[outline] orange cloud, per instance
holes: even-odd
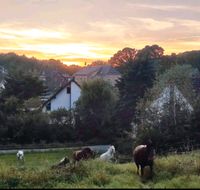
[[[19,54],[23,54],[41,59],[50,59],[52,58],[59,59],[67,64],[79,64],[90,63],[94,60],[107,60],[115,53],[119,50],[128,47],[140,49],[147,45],[157,44],[165,48],[165,54],[176,53],[200,48],[200,41],[198,37],[200,33],[200,13],[200,6],[199,2],[195,0],[191,0],[189,5],[188,0],[176,1],[170,1],[164,0],[160,2],[140,0],[131,1],[127,0],[112,0],[92,1],[78,0],[74,1],[58,0],[8,0],[1,2],[0,13],[0,46],[0,52],[15,52]]]

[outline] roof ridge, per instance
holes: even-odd
[[[61,91],[69,84],[72,82],[73,82],[78,86],[79,86],[80,89],[82,87],[76,82],[74,77],[72,77],[69,81],[65,82],[67,83],[65,84],[58,89],[50,98],[49,96],[49,99],[43,103],[41,107],[42,107],[48,103],[50,101]]]

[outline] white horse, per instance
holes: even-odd
[[[110,146],[106,152],[100,155],[100,160],[109,161],[114,157],[115,152],[115,148],[112,144],[112,146]]]
[[[24,161],[24,151],[23,150],[19,150],[16,155],[17,155],[17,159],[20,160]]]

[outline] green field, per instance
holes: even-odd
[[[70,157],[72,153],[68,150],[64,151],[54,151],[42,153],[25,153],[25,163],[19,163],[16,159],[16,154],[0,154],[0,188],[200,188],[200,152],[195,152],[188,154],[163,157],[157,157],[155,161],[155,175],[153,180],[145,179],[141,179],[136,173],[136,166],[132,163],[108,163],[100,161],[97,159],[79,162],[79,165],[74,168],[72,166],[68,166],[62,169],[52,170],[51,166],[59,161],[63,157],[67,155]]]

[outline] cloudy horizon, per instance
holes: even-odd
[[[14,52],[18,54],[23,54],[41,59],[49,59],[51,58],[58,59],[67,64],[82,64],[86,61],[90,62],[98,59],[103,60],[107,60],[117,51],[126,47],[140,49],[147,45],[157,44],[164,48],[166,54],[176,53],[200,49],[200,1],[196,0],[178,0],[174,1],[170,0],[100,0],[19,0],[7,0],[1,2],[0,13],[0,52]]]

